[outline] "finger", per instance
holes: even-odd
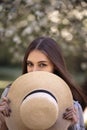
[[[6,98],[8,97],[3,97],[2,100],[3,103],[4,101],[8,103],[10,103],[10,99]]]
[[[67,111],[66,114],[72,114],[77,115],[77,112],[73,110],[69,110],[71,111]]]
[[[2,124],[1,120],[0,123],[0,129],[2,125]]]
[[[72,112],[71,113],[77,114],[77,111],[75,107],[71,107],[66,109],[66,113]]]
[[[74,109],[74,107],[69,107],[65,110],[68,111],[73,111]]]
[[[2,111],[2,114],[7,117],[10,116],[9,110],[6,108],[6,109]]]
[[[0,112],[5,116],[9,116],[11,112],[11,110],[9,106],[6,102],[5,103],[4,101],[0,107]]]
[[[8,117],[9,115],[10,117],[11,110],[8,108],[4,108],[6,109],[2,109],[4,110],[0,112],[3,114],[3,115]]]
[[[9,105],[6,101],[2,101],[4,102],[0,103],[0,108],[3,106],[9,106]]]
[[[64,114],[64,119],[70,119],[68,120],[75,118],[77,116],[71,113],[67,113],[69,114]]]

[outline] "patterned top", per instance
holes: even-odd
[[[74,105],[77,110],[78,118],[79,119],[77,124],[76,122],[76,124],[69,127],[68,130],[85,130],[85,127],[83,117],[83,113],[82,108],[78,101],[74,101]]]

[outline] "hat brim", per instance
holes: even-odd
[[[70,121],[63,119],[63,114],[67,108],[73,105],[73,98],[70,90],[68,85],[65,82],[65,81],[56,75],[48,72],[41,71],[37,71],[35,72],[31,72],[23,75],[16,79],[13,83],[10,89],[7,97],[8,97],[10,101],[11,101],[10,106],[12,110],[11,116],[8,118],[6,118],[6,123],[9,129],[10,130],[30,130],[30,128],[27,128],[22,121],[20,114],[20,109],[21,103],[25,96],[29,94],[31,92],[38,89],[43,89],[48,91],[53,94],[56,98],[58,102],[58,107],[59,111],[58,118],[55,123],[51,128],[48,128],[48,130],[66,130],[70,124]]]

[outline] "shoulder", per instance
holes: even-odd
[[[83,111],[82,108],[82,107],[78,101],[74,101],[74,105],[76,109]]]
[[[83,116],[83,111],[81,106],[79,102],[78,101],[74,101],[74,105],[77,111],[78,119],[79,119],[77,124],[76,125],[77,128],[80,128],[76,130],[81,130],[79,129],[84,130],[85,130],[85,128]]]
[[[81,117],[83,120],[83,112],[82,107],[78,101],[74,101],[74,107],[76,108],[78,116],[79,116],[79,120]]]
[[[12,83],[11,83],[9,84],[8,84],[2,93],[1,98],[6,97],[8,93]]]

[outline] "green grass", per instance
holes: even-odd
[[[6,86],[12,82],[13,81],[6,81],[0,80],[0,98],[1,96],[1,95]]]
[[[21,75],[21,68],[17,68],[9,67],[10,68],[6,67],[0,67],[0,88],[2,88],[2,89],[6,87],[7,85],[13,81],[18,77]]]
[[[11,83],[13,81],[8,81],[0,80],[0,88],[4,89],[7,85]]]
[[[21,74],[21,68],[5,67],[0,67],[0,97],[1,95],[1,94],[4,89],[7,85],[11,83],[15,80],[17,79],[17,76],[18,78]]]
[[[21,76],[21,68],[17,68],[9,67],[0,67],[0,80],[15,80],[20,74]]]

